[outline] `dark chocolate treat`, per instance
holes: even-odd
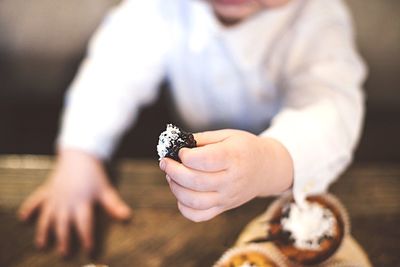
[[[173,124],[168,124],[166,130],[160,134],[159,141],[157,146],[157,150],[160,160],[165,157],[168,157],[177,161],[181,162],[178,155],[180,149],[184,147],[191,148],[196,147],[196,142],[194,138],[193,134],[183,131],[176,126],[172,125]]]

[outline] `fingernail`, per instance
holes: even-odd
[[[169,184],[171,182],[171,178],[167,175],[166,174],[166,179],[168,182]]]
[[[160,169],[164,171],[165,171],[165,168],[166,164],[164,159],[162,159],[159,164]]]

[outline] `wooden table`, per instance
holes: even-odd
[[[75,252],[67,259],[60,259],[52,248],[40,252],[33,247],[34,224],[19,223],[15,215],[17,208],[23,200],[47,175],[52,167],[53,162],[51,157],[25,156],[2,156],[0,160],[0,266],[79,266],[92,262],[104,263],[110,266],[174,266],[181,267],[194,266],[203,267],[210,266],[233,242],[245,224],[266,208],[271,199],[256,199],[237,209],[227,212],[208,222],[202,223],[193,223],[182,217],[177,210],[175,199],[170,192],[163,175],[158,168],[156,161],[123,160],[116,164],[118,186],[124,198],[134,209],[134,217],[132,221],[124,224],[112,222],[100,211],[97,216],[97,253],[94,259],[89,258],[79,251],[77,243],[73,246]],[[365,248],[375,266],[400,266],[400,164],[356,164],[351,167],[332,188],[332,192],[341,198],[351,214],[353,235]]]

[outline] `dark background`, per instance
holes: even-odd
[[[74,75],[85,52],[85,48],[90,37],[109,8],[120,0],[70,0],[66,1],[44,0],[0,0],[0,154],[54,154],[54,140],[57,132],[64,93]],[[369,67],[369,76],[365,88],[368,98],[364,133],[355,157],[357,162],[382,161],[400,162],[400,95],[399,91],[400,77],[400,0],[347,0],[353,13],[357,30],[357,39],[359,48]],[[170,119],[170,111],[166,102],[165,90],[163,90],[154,106],[145,108],[134,129],[129,130],[116,154],[125,157],[156,157],[155,148],[159,133]]]

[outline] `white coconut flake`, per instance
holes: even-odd
[[[180,132],[179,128],[171,124],[167,124],[167,127],[165,131],[161,133],[159,137],[159,141],[157,146],[157,150],[159,157],[159,161],[167,155],[168,151],[172,146],[173,145],[173,141],[178,140],[180,137]]]
[[[287,218],[282,218],[281,222],[283,229],[291,233],[291,236],[294,240],[294,246],[300,249],[318,250],[320,246],[319,241],[322,236],[332,237],[334,234],[334,227],[336,220],[333,213],[329,210],[317,203],[305,202],[301,207],[293,202],[289,207],[290,209],[289,214]]]

